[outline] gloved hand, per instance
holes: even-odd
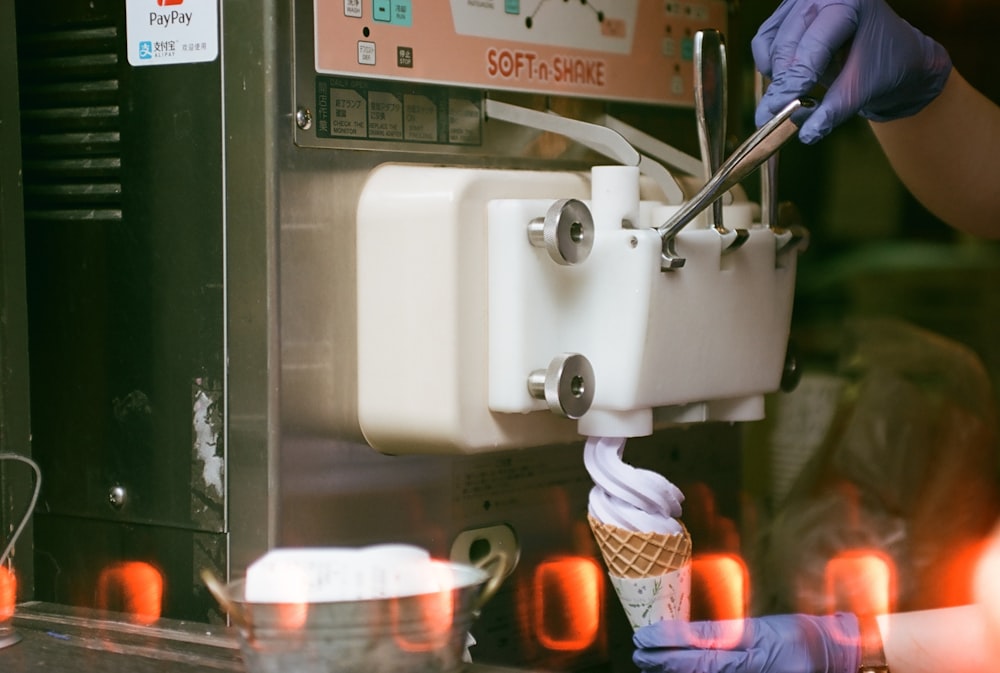
[[[635,651],[632,661],[646,673],[856,673],[860,662],[859,628],[857,618],[851,613],[838,613],[827,616],[813,616],[800,614],[768,616],[743,620],[708,622],[691,622],[668,620],[640,628],[634,635]]]
[[[763,125],[793,99],[808,94],[817,83],[828,88],[820,103],[800,128],[799,137],[804,143],[813,143],[828,134],[832,129],[857,113],[872,121],[887,121],[916,114],[940,93],[951,70],[951,60],[944,48],[902,19],[882,0],[785,0],[760,27],[751,44],[756,67],[771,82],[756,111],[755,120],[758,126]]]

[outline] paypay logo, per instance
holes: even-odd
[[[170,28],[174,26],[191,26],[194,12],[185,12],[178,9],[172,9],[161,12],[153,11],[148,12],[148,26],[156,26],[164,28]],[[162,7],[179,6],[183,4],[184,0],[156,0],[158,6]]]

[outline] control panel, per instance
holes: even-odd
[[[707,28],[726,30],[728,5],[724,0],[433,0],[314,0],[298,5],[296,34],[296,102],[302,107],[295,141],[301,145],[371,148],[417,150],[428,149],[494,154],[497,148],[484,147],[484,92],[517,92],[581,99],[682,107],[693,106],[693,42],[696,31]]]
[[[723,0],[437,0],[417,3],[412,0],[314,0],[316,73],[414,81],[488,89],[503,89],[634,102],[691,105],[691,55],[694,32],[702,28],[725,29],[727,5]]]

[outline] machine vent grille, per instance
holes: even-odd
[[[121,220],[121,165],[120,146],[118,29],[112,25],[79,29],[26,33],[19,37],[19,69],[26,222],[117,222]]]

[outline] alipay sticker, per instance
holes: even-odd
[[[161,65],[214,61],[218,55],[218,0],[126,0],[127,53],[129,63],[134,66]]]

